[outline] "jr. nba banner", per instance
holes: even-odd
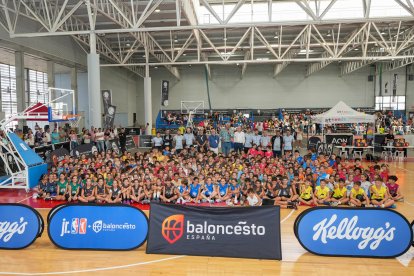
[[[153,203],[150,210],[150,228],[147,247],[147,253],[162,254],[178,254],[200,256],[211,256],[234,257],[262,259],[274,259],[281,260],[280,211],[279,206],[244,207],[238,208],[219,208],[184,206]]]
[[[162,81],[161,90],[161,106],[165,106],[164,107],[168,106],[169,90],[169,81],[165,80]]]

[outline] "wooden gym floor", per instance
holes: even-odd
[[[145,255],[145,245],[133,251],[122,252],[98,251],[67,251],[56,248],[50,241],[45,230],[44,235],[28,248],[16,251],[6,250],[0,250],[0,275],[52,275],[69,274],[100,275],[156,275],[160,274],[169,275],[299,275],[309,275],[414,275],[414,251],[413,247],[404,255],[394,259],[349,258],[339,257],[322,257],[306,252],[297,241],[293,233],[293,224],[296,217],[306,207],[299,207],[299,210],[281,210],[282,243],[283,261],[226,258],[216,257],[199,257],[164,255]],[[414,162],[389,162],[391,171],[397,175],[406,201],[397,203],[397,211],[403,214],[410,222],[414,220]],[[0,202],[18,202],[30,205],[31,201],[28,194],[15,192],[15,196],[9,196],[9,192],[0,189]],[[45,219],[50,208],[37,208]]]

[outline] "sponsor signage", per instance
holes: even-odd
[[[98,150],[96,146],[94,144],[90,143],[88,144],[82,144],[76,147],[71,153],[71,155],[76,157],[78,158],[82,156],[82,155],[86,155],[88,157],[92,157],[95,152],[98,152]]]
[[[414,232],[414,220],[411,224],[411,227],[414,234]],[[412,246],[414,246],[414,235],[413,236]]]
[[[335,146],[342,146],[340,145],[345,144],[348,146],[352,146],[353,142],[353,135],[351,134],[326,134],[325,137],[326,144],[330,145],[331,144]]]
[[[135,148],[136,147],[135,144],[134,140],[132,135],[127,135],[126,138],[126,145],[125,143],[126,150],[131,150]]]
[[[151,207],[150,216],[150,229],[147,246],[147,253],[162,254],[180,254],[200,256],[212,256],[235,257],[263,259],[282,259],[281,253],[280,220],[280,210],[278,206],[271,206],[236,208],[215,208],[171,205],[153,203]]]
[[[148,230],[148,220],[145,214],[137,208],[126,205],[101,205],[65,204],[56,207],[50,211],[51,215],[49,216],[48,233],[51,240],[55,245],[63,249],[113,250],[131,250],[139,247],[146,241]]]
[[[0,204],[0,249],[20,249],[25,248],[32,244],[43,232],[43,228],[44,224],[41,215],[34,209],[28,206],[20,204]]]
[[[108,141],[109,143],[108,142],[109,148],[108,146],[107,150],[111,150],[117,154],[120,154],[120,147],[119,140],[117,139],[112,139]]]
[[[139,138],[140,138],[139,141],[139,146],[137,147],[142,148],[151,148],[152,146],[152,137],[153,139],[152,135],[140,135]]]
[[[399,256],[403,254],[408,250],[412,243],[412,230],[410,224],[402,215],[395,211],[386,209],[370,208],[361,209],[355,208],[342,208],[320,207],[306,210],[299,215],[295,222],[294,229],[295,234],[302,246],[310,252],[318,255],[329,256],[375,257],[382,258],[390,258]]]
[[[308,148],[309,150],[314,149],[316,150],[321,142],[321,139],[320,138],[316,136],[311,136],[313,137],[309,137],[308,142]]]
[[[126,127],[125,130],[125,135],[132,135],[132,136],[136,135],[140,135],[141,133],[141,129],[139,128],[130,127]]]

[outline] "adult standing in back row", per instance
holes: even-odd
[[[281,135],[280,130],[277,130],[275,135],[271,138],[271,143],[274,157],[281,157],[282,155],[282,151],[284,147],[284,143],[283,138]]]
[[[290,130],[287,130],[285,135],[283,136],[284,146],[285,155],[291,154],[293,149],[294,136],[291,134]]]
[[[240,126],[239,125],[236,129],[236,130],[234,133],[234,149],[236,153],[240,154],[242,153],[245,141],[245,133],[242,131]]]
[[[230,153],[231,149],[231,144],[232,134],[230,128],[230,124],[228,123],[226,123],[225,127],[221,129],[220,133],[221,143],[222,141],[221,147],[222,145],[222,153],[226,156]]]

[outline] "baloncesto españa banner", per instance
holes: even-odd
[[[263,259],[281,259],[280,210],[278,206],[270,206],[238,208],[216,208],[172,205],[164,204],[151,204],[149,235],[147,246],[147,253],[162,254],[178,254],[202,256],[212,256],[235,257]]]

